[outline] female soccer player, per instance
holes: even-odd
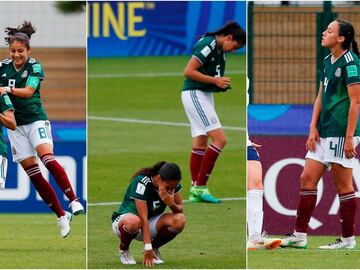
[[[341,20],[332,21],[323,33],[321,45],[332,52],[324,60],[324,67],[319,90],[314,106],[309,135],[306,144],[308,151],[306,157],[305,166],[301,176],[301,188],[294,233],[283,239],[281,246],[287,247],[306,248],[307,244],[307,234],[308,224],[316,204],[318,182],[326,169],[330,170],[340,202],[340,215],[342,236],[333,243],[318,247],[322,249],[354,249],[356,245],[354,234],[356,207],[356,201],[352,176],[352,170],[356,155],[356,147],[360,140],[360,128],[358,122],[360,103],[360,66],[358,45],[354,38],[355,34],[352,24]]]
[[[180,183],[181,177],[181,170],[176,164],[163,161],[157,163],[150,167],[140,169],[133,177],[118,211],[113,213],[112,218],[112,227],[114,232],[120,239],[119,253],[121,263],[126,264],[136,264],[136,262],[129,252],[129,245],[133,239],[143,241],[144,245],[144,252],[143,265],[150,266],[164,263],[160,255],[159,248],[173,239],[182,231],[185,225],[185,218],[183,212],[182,198],[180,193],[181,187]],[[167,206],[171,209],[172,213],[164,213]]]
[[[64,211],[59,202],[55,192],[49,183],[45,180],[40,171],[36,156],[39,156],[42,162],[54,177],[57,183],[70,201],[70,206],[74,215],[84,212],[83,206],[78,202],[65,171],[61,165],[56,161],[53,151],[53,144],[51,132],[51,126],[41,102],[40,97],[40,84],[44,77],[43,69],[40,63],[33,58],[29,58],[30,50],[30,39],[35,30],[31,23],[25,21],[22,26],[15,28],[8,27],[4,30],[8,36],[4,39],[9,46],[10,52],[10,58],[2,61],[2,71],[1,80],[3,87],[0,87],[0,94],[9,94],[15,109],[15,117],[17,124],[15,131],[9,131],[9,138],[13,155],[13,161],[21,164],[36,189],[46,204],[57,214],[61,237],[66,237],[70,232],[70,222],[72,217],[71,213]]]
[[[4,126],[9,129],[14,130],[15,130],[16,126],[16,121],[14,115],[14,111],[13,106],[9,97],[7,94],[5,94],[0,96],[0,152],[0,190],[5,189],[5,185],[7,170],[7,146],[5,142],[3,137],[2,126]],[[0,61],[0,73],[1,75],[2,68],[2,64]]]
[[[220,200],[211,195],[207,187],[207,181],[215,165],[216,160],[224,147],[226,143],[225,135],[217,115],[214,108],[213,92],[224,92],[230,89],[230,77],[224,77],[226,52],[233,52],[245,45],[246,41],[246,33],[237,23],[231,22],[214,32],[207,33],[194,45],[192,55],[185,68],[184,73],[185,79],[182,91],[182,102],[186,113],[190,122],[192,137],[192,148],[190,160],[190,169],[192,180],[192,186],[190,190],[190,201],[197,202],[202,202],[219,203]],[[208,140],[210,136],[211,143],[208,147]]]
[[[256,148],[261,146],[250,141],[247,133],[247,196],[246,200],[247,212],[247,229],[248,235],[247,248],[248,250],[269,249],[276,249],[280,244],[282,239],[268,238],[266,232],[262,232],[263,220],[263,195],[262,170],[259,153],[257,152]],[[247,87],[249,87],[249,81],[247,78]],[[247,94],[247,102],[249,98]]]

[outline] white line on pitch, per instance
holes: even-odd
[[[118,205],[122,202],[100,202],[98,203],[87,203],[87,206],[105,206],[114,205]],[[221,201],[237,201],[244,200],[247,198],[243,197],[236,197],[234,198],[220,198]],[[188,203],[190,201],[188,200],[183,200],[184,203]]]
[[[135,123],[148,124],[155,125],[176,126],[184,126],[189,127],[191,126],[187,123],[176,122],[160,121],[151,120],[139,119],[122,118],[108,117],[88,116],[89,121],[90,120],[111,121],[116,122]],[[243,127],[223,126],[223,129],[228,130],[233,130],[244,131],[247,129]]]
[[[126,74],[124,73],[104,74],[90,74],[89,73],[88,78],[129,78],[150,77],[166,77],[179,76],[183,76],[183,72],[161,72],[157,73],[130,73]],[[246,74],[246,70],[233,70],[232,71],[228,71],[225,73],[231,75],[242,74]]]

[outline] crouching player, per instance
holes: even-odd
[[[155,164],[151,167],[143,168],[136,172],[127,190],[122,203],[118,211],[113,213],[112,218],[112,227],[114,232],[120,239],[119,253],[121,263],[126,264],[136,264],[136,262],[129,252],[129,246],[132,240],[135,239],[144,243],[144,250],[143,265],[150,266],[163,263],[159,250],[160,247],[172,240],[182,231],[185,225],[185,218],[183,212],[182,198],[180,193],[181,187],[180,183],[181,177],[181,170],[176,164],[163,161]],[[171,209],[172,213],[164,213],[167,206]]]

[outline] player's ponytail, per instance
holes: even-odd
[[[232,35],[233,39],[237,41],[237,42],[241,42],[241,44],[245,44],[246,42],[246,33],[238,23],[234,22],[229,22],[229,23],[213,32],[208,32],[203,36],[218,36],[216,35],[223,36]]]
[[[28,49],[30,49],[30,39],[32,35],[33,34],[34,34],[36,30],[33,26],[30,21],[24,21],[24,23],[20,26],[16,28],[8,27],[5,28],[5,32],[7,35],[7,37],[5,37],[6,44],[9,45],[14,41],[18,41],[23,42]]]
[[[349,22],[344,20],[341,20],[337,19],[336,21],[338,22],[339,26],[339,36],[343,36],[345,39],[343,43],[342,44],[342,48],[346,50],[350,50],[350,47],[354,53],[359,56],[359,51],[357,42],[355,40],[355,33],[353,25]]]
[[[142,175],[150,177],[154,176],[159,174],[160,168],[167,162],[165,161],[161,161],[159,162],[158,162],[152,166],[151,167],[147,167],[139,169],[132,177],[131,179],[132,179],[140,175]]]
[[[360,54],[357,41],[354,39],[352,43],[352,50],[359,58],[360,56]]]

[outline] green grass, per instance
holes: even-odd
[[[75,216],[71,223],[71,232],[69,236],[64,239],[59,236],[59,229],[56,223],[56,218],[54,214],[0,214],[1,226],[0,255],[0,268],[11,269],[22,269],[26,268],[45,269],[84,269],[86,266],[86,220],[85,215]]]
[[[190,127],[170,126],[95,120],[90,116],[139,119],[188,123],[180,98],[183,79],[182,72],[189,57],[135,57],[137,58],[89,59],[88,110],[89,117],[88,126],[88,203],[118,202],[122,200],[132,174],[141,167],[151,165],[160,160],[166,160],[178,163],[183,173],[183,197],[187,199],[190,186],[190,176],[188,167],[191,144]],[[245,268],[245,202],[239,201],[225,201],[218,205],[185,203],[185,212],[187,223],[185,231],[172,242],[162,248],[162,253],[166,263],[161,268]],[[228,143],[219,158],[209,181],[209,188],[217,197],[245,197],[245,131],[233,130],[225,130],[228,139]],[[90,206],[88,213],[89,232],[88,237],[88,267],[93,268],[114,268],[123,267],[119,262],[117,252],[118,239],[112,233],[110,215],[120,206],[116,204],[111,206]],[[245,127],[245,56],[234,55],[227,58],[227,71],[243,71],[238,74],[229,75],[232,79],[232,89],[225,93],[215,94],[215,107],[223,126]],[[141,260],[142,244],[135,242],[130,245],[137,260]],[[121,74],[122,78],[93,78],[101,74]],[[159,76],[145,77],[134,76],[135,73],[153,73]],[[162,76],[161,73],[174,73],[172,76]]]
[[[267,268],[270,269],[317,269],[358,269],[360,266],[360,249],[358,248],[354,250],[326,250],[326,251],[317,249],[318,246],[328,244],[334,241],[336,237],[331,236],[308,236],[308,249],[300,249],[288,248],[278,249],[271,251],[267,250],[249,251],[248,254],[248,268],[255,269]]]

